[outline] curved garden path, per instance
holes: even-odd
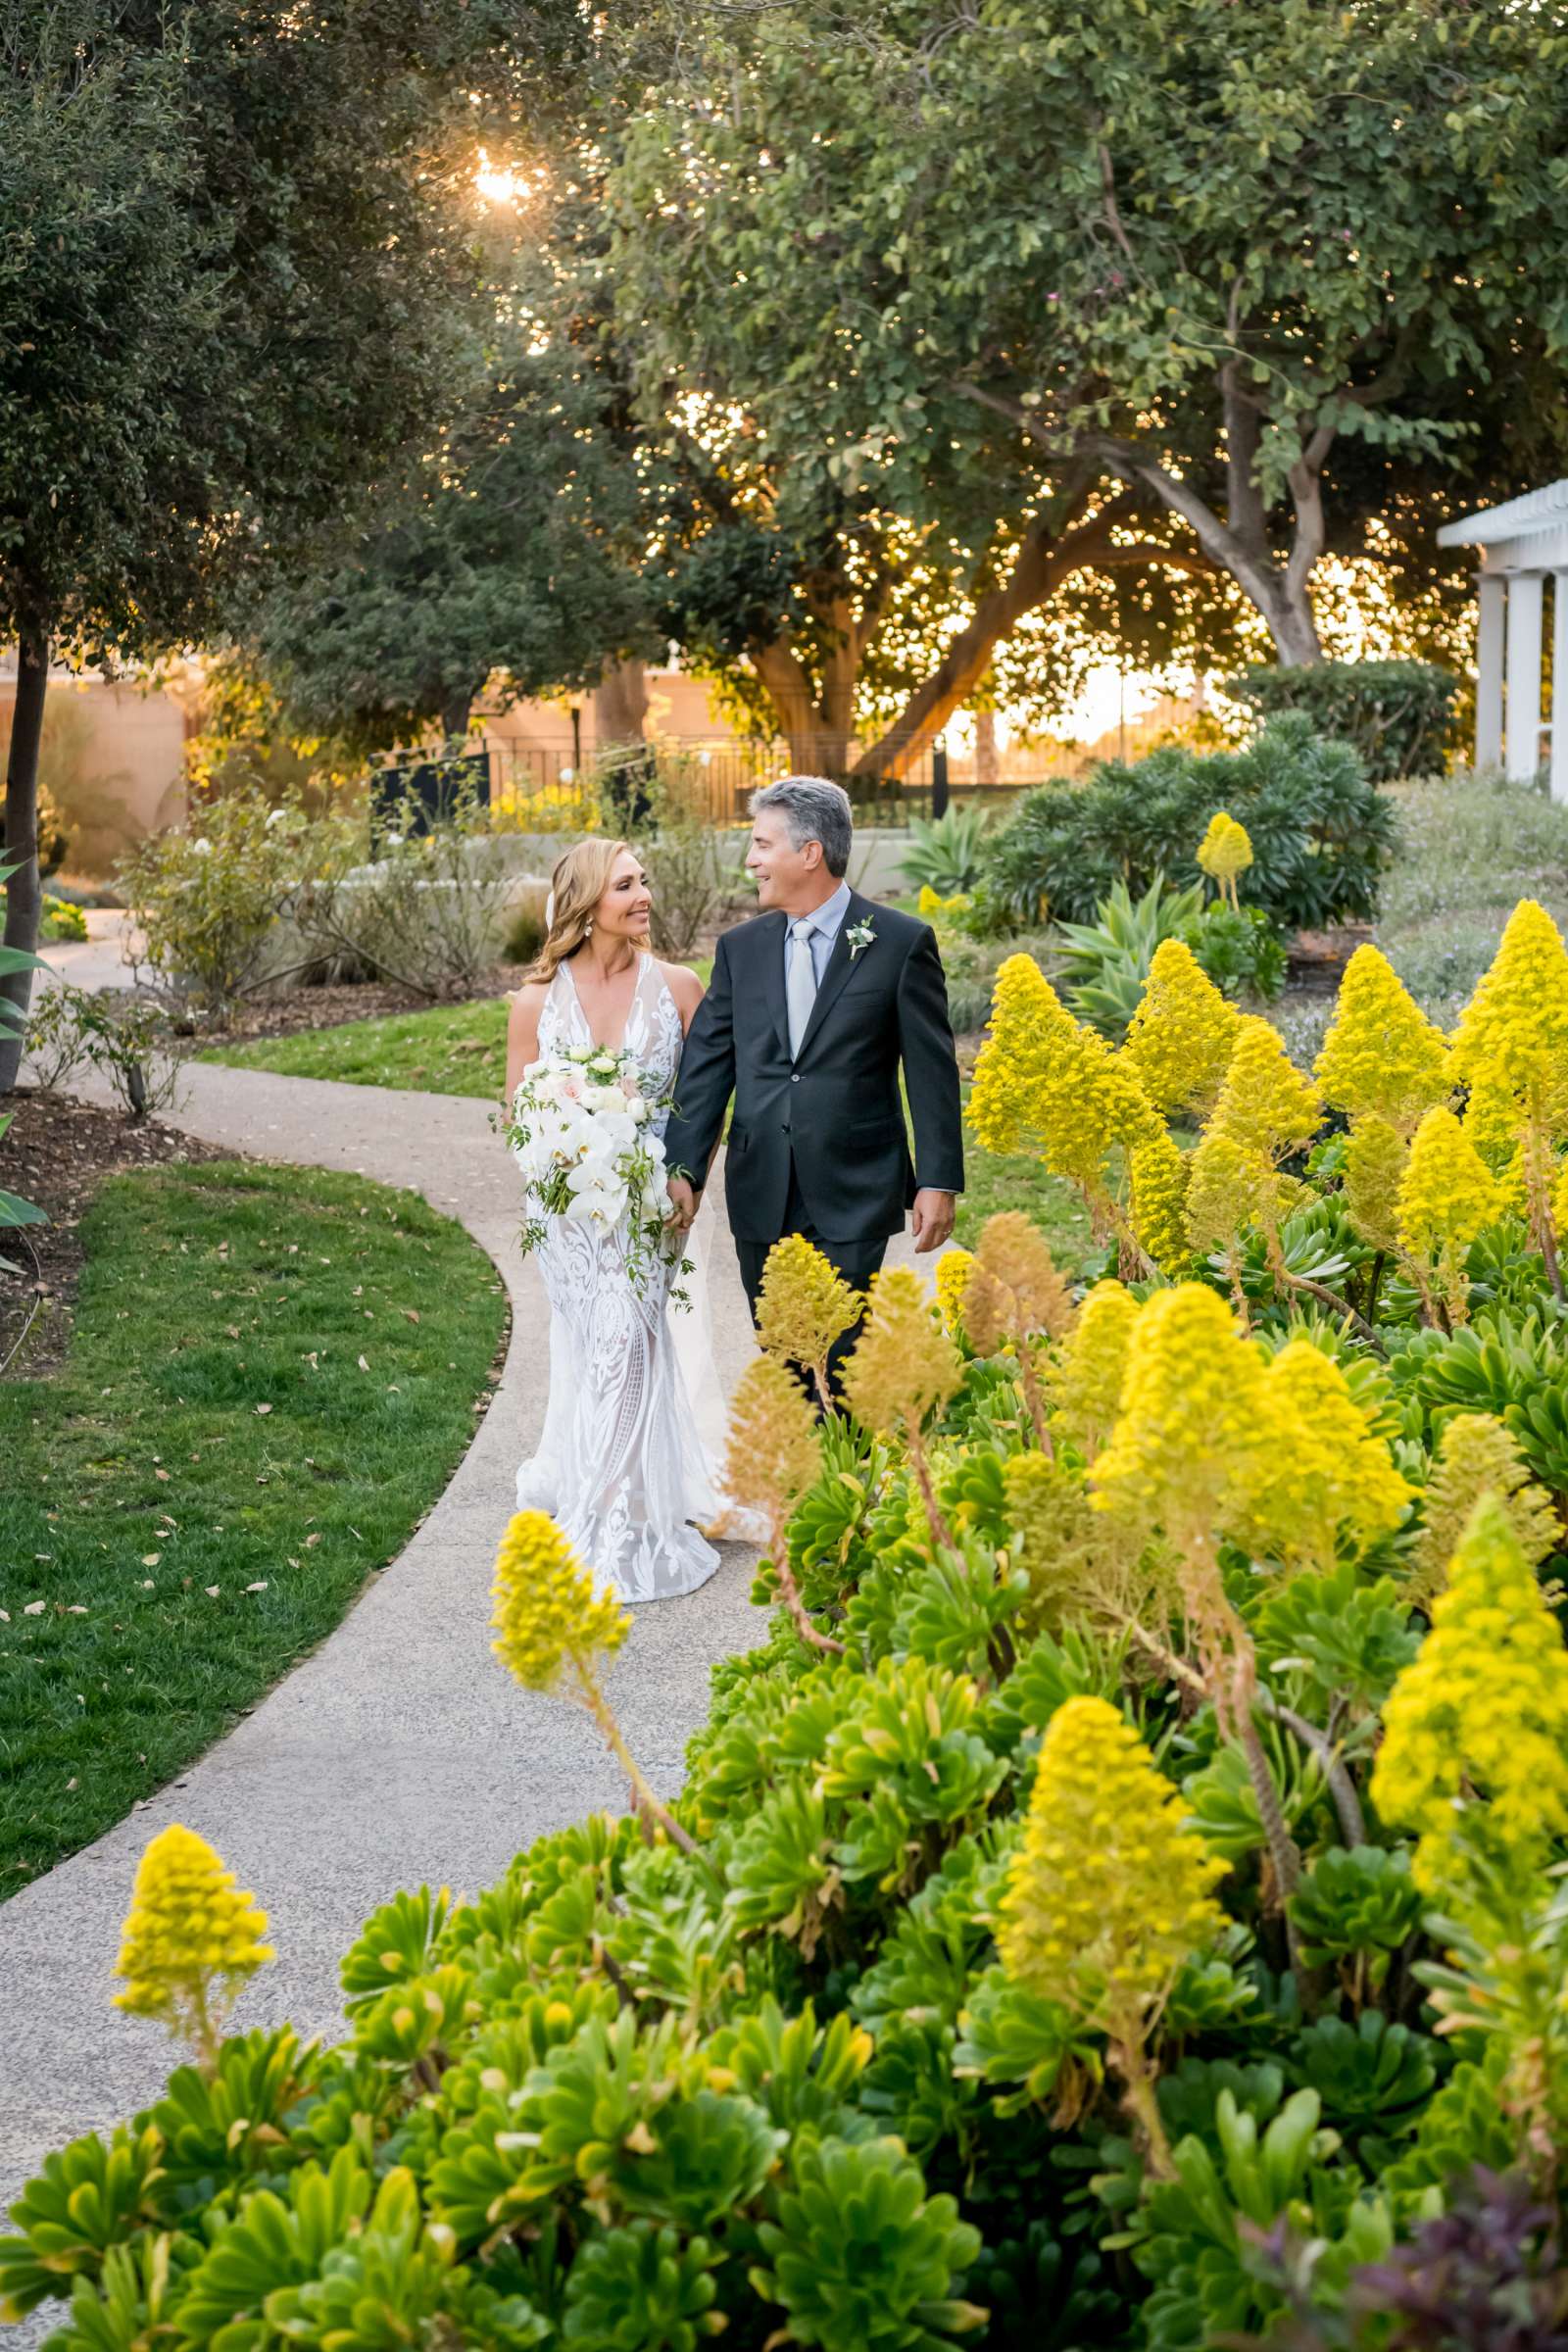
[[[304,2032],[332,2034],[339,2020],[337,1961],[368,1911],[399,1887],[443,1883],[464,1893],[485,1886],[538,1834],[624,1801],[624,1784],[590,1726],[567,1704],[518,1690],[488,1651],[488,1585],[497,1543],[513,1505],[514,1466],[541,1423],[547,1383],[546,1307],[538,1277],[516,1250],[516,1180],[482,1102],[191,1063],[172,1125],[259,1157],[349,1170],[417,1191],[463,1223],[502,1269],[513,1303],[512,1335],[503,1382],[455,1478],[400,1556],[374,1578],[336,1632],[189,1771],[104,1837],[0,1907],[4,2052],[0,2057],[0,2216],[48,2149],[128,2115],[159,2089],[172,2056],[162,2030],[112,2008],[113,1968],[137,1858],[153,1832],[178,1819],[209,1838],[268,1910],[278,1960],[250,1986],[236,2013],[240,2027],[291,2020]],[[750,1604],[751,1554],[729,1544],[717,1575],[697,1595],[640,1610],[611,1676],[611,1691],[633,1751],[662,1792],[678,1785],[685,1740],[705,1714],[710,1662],[759,1639],[764,1620]],[[750,1332],[729,1235],[710,1209],[704,1213],[720,1368],[728,1386],[752,1350]]]

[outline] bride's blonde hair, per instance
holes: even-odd
[[[625,841],[591,837],[574,845],[555,864],[547,909],[547,934],[536,957],[523,976],[527,982],[551,983],[560,965],[579,949],[590,934],[594,912],[606,891],[617,858],[630,847]]]

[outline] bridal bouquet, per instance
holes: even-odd
[[[628,1053],[582,1045],[553,1051],[526,1067],[502,1131],[522,1172],[530,1212],[520,1235],[525,1251],[539,1247],[545,1237],[545,1219],[557,1216],[609,1233],[624,1227],[627,1273],[635,1288],[641,1289],[651,1260],[670,1253],[664,1148],[652,1123],[658,1105],[645,1095],[637,1059]]]

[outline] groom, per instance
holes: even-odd
[[[763,912],[719,937],[710,987],[691,1023],[665,1137],[673,1223],[690,1226],[732,1095],[735,1104],[726,1156],[726,1201],[746,1292],[755,1313],[768,1250],[785,1235],[800,1234],[816,1245],[854,1288],[863,1290],[910,1209],[915,1250],[933,1251],[949,1238],[963,1178],[959,1080],[939,954],[929,925],[862,898],[845,883],[853,833],[850,797],[831,781],[792,776],[756,794],[748,863]],[[914,1135],[912,1165],[900,1091],[901,1063]]]

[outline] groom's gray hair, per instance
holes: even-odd
[[[820,842],[825,865],[832,875],[841,879],[848,869],[853,836],[853,813],[849,793],[828,779],[808,776],[788,776],[753,794],[752,815],[774,808],[784,815],[792,846],[799,851],[811,839]]]

